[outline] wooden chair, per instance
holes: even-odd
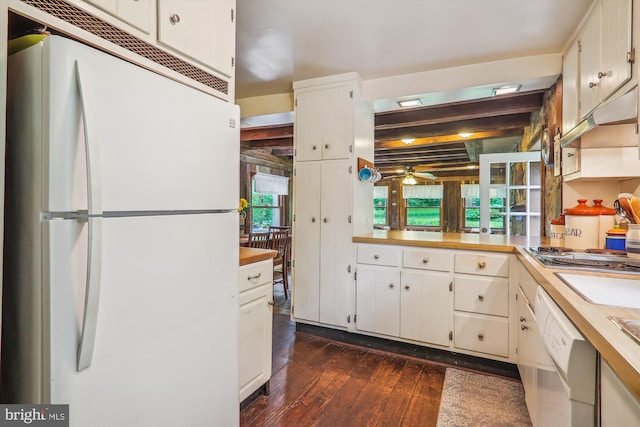
[[[271,244],[270,239],[270,232],[250,232],[248,239],[248,247],[258,248],[265,249],[269,249]]]
[[[269,229],[271,245],[271,249],[275,250],[277,253],[273,260],[273,269],[274,285],[279,282],[283,283],[285,299],[288,299],[288,253],[289,231],[289,227],[274,226],[270,226]]]

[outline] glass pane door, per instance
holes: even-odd
[[[487,234],[491,233],[512,235],[535,236],[540,236],[541,206],[541,177],[540,152],[486,154],[480,155],[480,233]]]

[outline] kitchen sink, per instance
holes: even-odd
[[[597,304],[622,307],[636,309],[640,309],[640,279],[627,279],[565,273],[554,273],[583,298],[588,301]]]

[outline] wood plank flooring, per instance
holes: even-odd
[[[269,396],[260,396],[241,409],[241,421],[242,426],[412,426],[432,426],[436,424],[445,371],[443,366],[382,352],[360,348],[298,332],[285,314],[275,313],[274,318],[273,368]]]

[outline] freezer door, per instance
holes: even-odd
[[[93,201],[105,211],[142,211],[236,209],[239,191],[239,108],[214,97],[104,53],[61,37],[49,37],[44,41],[43,56],[44,114],[43,167],[47,170],[43,204],[45,211],[65,212],[87,209],[87,166],[88,162]]]
[[[102,219],[101,282],[95,346],[91,366],[81,371],[77,370],[77,353],[84,317],[86,224],[70,220],[55,220],[47,222],[49,247],[46,265],[51,280],[46,284],[50,322],[44,338],[50,349],[45,371],[50,370],[49,382],[44,381],[52,403],[69,403],[72,425],[85,426],[141,425],[168,426],[238,425],[238,320],[237,279],[238,275],[237,214],[225,213]]]

